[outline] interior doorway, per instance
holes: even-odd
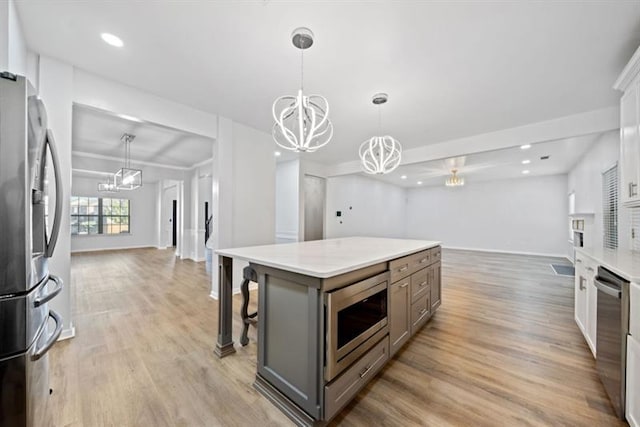
[[[172,202],[172,246],[175,247],[177,246],[177,200],[174,199]]]

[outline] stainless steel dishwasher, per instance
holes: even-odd
[[[603,267],[598,267],[598,273],[594,282],[597,289],[597,323],[596,346],[596,365],[601,380],[618,417],[624,419],[625,408],[626,346],[629,323],[629,282]]]

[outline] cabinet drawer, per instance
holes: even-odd
[[[387,336],[332,382],[325,386],[325,392],[324,419],[328,421],[353,398],[362,387],[367,384],[384,365],[389,357],[389,340]]]
[[[430,255],[429,253],[431,263],[434,263],[441,260],[441,247],[438,246],[438,247],[430,249]]]
[[[411,302],[414,303],[421,297],[425,296],[429,291],[430,287],[428,281],[428,268],[424,268],[411,275]]]
[[[432,258],[431,260],[430,250],[425,250],[411,256],[410,268],[413,273],[424,268],[433,262]]]
[[[390,261],[389,265],[390,275],[390,283],[394,283],[399,280],[410,275],[411,273],[410,265],[411,261],[411,256],[401,258]]]
[[[411,307],[411,333],[412,335],[424,325],[430,317],[430,294],[428,293],[417,300]]]

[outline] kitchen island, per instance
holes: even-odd
[[[440,304],[440,242],[431,241],[359,237],[353,237],[286,244],[219,250],[219,333],[215,353],[221,358],[234,352],[231,326],[232,312],[232,258],[248,261],[250,274],[259,282],[258,315],[258,360],[255,387],[298,425],[323,425],[336,415],[433,314]]]

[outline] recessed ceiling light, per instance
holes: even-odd
[[[424,183],[422,181],[418,181],[417,184],[417,185],[421,185]]]
[[[400,178],[403,180],[406,180],[407,178],[407,176],[406,175],[402,175]]]
[[[112,34],[108,33],[102,33],[100,37],[104,40],[103,41],[112,46],[117,47],[123,47],[124,44],[122,40],[118,37]]]
[[[281,156],[281,152],[280,151],[276,151],[275,150],[274,155],[277,157]]]
[[[524,160],[523,159],[521,163],[527,165],[525,164],[529,164],[532,162],[528,159]]]
[[[530,171],[528,170],[524,170],[523,169],[522,174],[526,174],[525,175],[530,173]]]
[[[523,144],[525,145],[521,145],[520,147],[523,151],[524,150],[531,148],[531,144]]]

